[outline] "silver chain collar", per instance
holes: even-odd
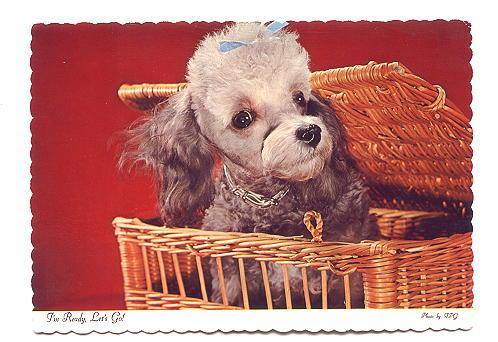
[[[245,202],[254,206],[258,207],[262,209],[266,209],[279,204],[280,200],[289,192],[289,188],[284,189],[280,191],[276,194],[270,198],[254,192],[247,190],[245,190],[236,185],[230,175],[227,167],[223,164],[223,170],[229,186],[231,192],[236,196],[240,198]]]

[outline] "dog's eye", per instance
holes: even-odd
[[[293,94],[293,101],[299,106],[304,107],[306,103],[306,100],[302,92],[300,91],[298,91]]]
[[[238,112],[232,119],[232,123],[235,128],[240,129],[246,128],[251,124],[253,120],[253,116],[252,113],[246,110],[245,110]]]

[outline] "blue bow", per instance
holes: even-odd
[[[243,46],[247,46],[252,44],[256,42],[258,40],[255,40],[249,43],[237,41],[221,41],[219,44],[219,48],[220,52],[227,52],[240,47]],[[272,35],[276,33],[288,25],[288,23],[286,22],[278,22],[274,21],[266,26],[266,28],[269,32]]]

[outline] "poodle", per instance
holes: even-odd
[[[200,43],[188,63],[186,78],[189,86],[172,96],[151,115],[129,130],[131,136],[122,158],[142,161],[153,169],[158,179],[159,208],[166,225],[180,227],[201,225],[203,230],[267,233],[287,236],[310,235],[303,223],[303,215],[311,209],[320,212],[324,221],[323,241],[356,242],[377,237],[377,230],[368,213],[370,203],[367,189],[347,150],[345,134],[340,122],[327,102],[310,88],[309,53],[297,42],[298,35],[272,23],[268,26],[257,23],[238,23],[206,36]],[[266,307],[261,278],[261,270],[257,262],[246,261],[246,274],[252,307]],[[235,260],[224,260],[223,268],[229,304],[242,306],[242,299],[238,268]],[[286,307],[281,266],[269,262],[268,269],[274,307]],[[289,271],[294,307],[303,307],[301,270],[290,266]],[[319,303],[321,287],[320,271],[308,270],[309,289],[315,306]],[[342,281],[332,276],[327,285],[334,294],[330,301],[332,307],[342,307],[344,299],[339,295],[343,290]],[[360,276],[354,273],[351,279],[353,307],[360,307],[364,304]],[[216,266],[209,264],[211,289],[210,300],[221,303]],[[220,160],[223,167],[215,167]]]

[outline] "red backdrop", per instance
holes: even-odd
[[[33,26],[32,55],[32,151],[33,271],[34,308],[39,310],[124,309],[118,251],[110,222],[115,216],[148,217],[155,215],[155,197],[151,179],[142,174],[119,173],[116,168],[116,148],[108,145],[113,136],[141,115],[125,107],[115,93],[122,83],[163,82],[183,81],[186,63],[199,39],[208,32],[223,27],[221,23],[161,24],[37,25]],[[377,61],[400,61],[417,74],[430,82],[444,87],[449,97],[470,117],[470,87],[471,71],[470,28],[465,22],[400,22],[378,23],[365,22],[291,23],[289,29],[300,33],[300,41],[310,54],[312,71]]]

